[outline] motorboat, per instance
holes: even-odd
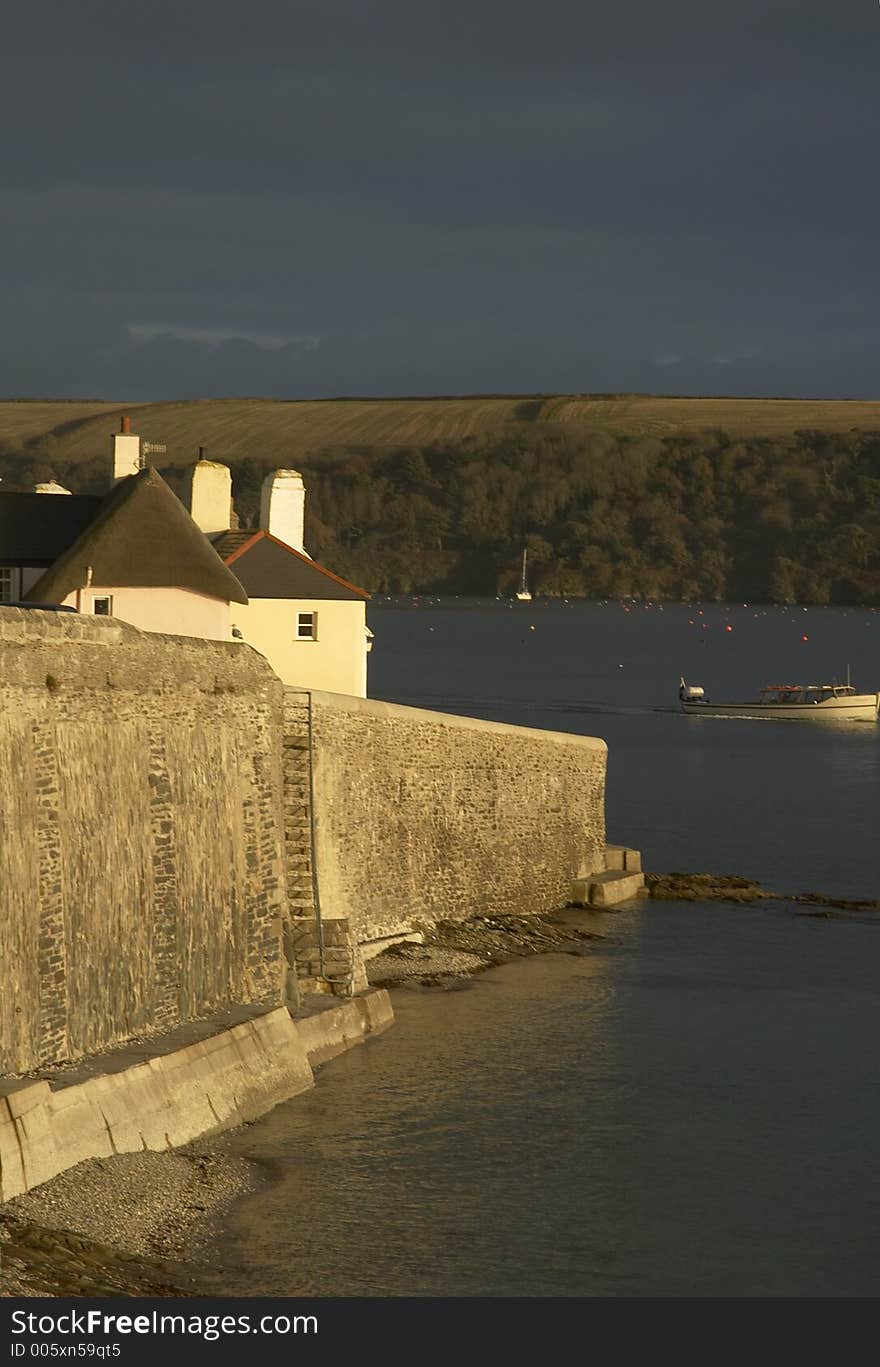
[[[844,722],[860,721],[877,722],[880,714],[880,692],[858,693],[851,681],[844,684],[770,684],[759,690],[758,700],[753,702],[712,702],[701,685],[688,685],[682,676],[679,688],[679,699],[682,711],[689,715],[757,719]]]

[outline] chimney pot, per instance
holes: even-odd
[[[131,421],[130,416],[124,414],[121,418],[121,433],[128,434],[131,432]]]

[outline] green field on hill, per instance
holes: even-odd
[[[596,395],[304,401],[214,400],[134,405],[19,402],[0,404],[0,472],[5,490],[26,490],[51,477],[76,493],[106,491],[111,437],[125,411],[142,439],[164,449],[149,457],[180,490],[182,468],[199,454],[230,464],[237,517],[244,528],[257,525],[261,481],[272,468],[297,466],[307,483],[306,546],[315,557],[373,592],[512,593],[526,547],[532,591],[546,596],[880,604],[880,402],[670,398]]]
[[[215,460],[254,460],[264,464],[294,464],[304,456],[327,450],[446,445],[493,446],[508,437],[558,433],[575,440],[597,434],[664,437],[721,429],[732,437],[783,436],[803,428],[843,433],[852,429],[880,430],[880,401],[700,398],[669,398],[641,395],[302,400],[222,399],[136,404],[36,400],[0,402],[0,445],[43,452],[61,461],[80,461],[103,455],[124,411],[132,415],[134,429],[146,440],[167,447],[166,463],[177,466],[195,458],[201,445]]]

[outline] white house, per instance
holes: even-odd
[[[301,475],[294,470],[276,470],[263,482],[259,530],[235,530],[229,467],[202,458],[188,469],[182,502],[153,468],[142,468],[140,441],[125,416],[113,439],[108,492],[104,497],[74,495],[53,482],[30,494],[0,493],[0,601],[72,607],[81,612],[118,617],[142,629],[219,640],[241,639],[260,651],[286,684],[366,697],[367,659],[372,638],[366,623],[367,593],[311,559],[303,545],[305,492]]]
[[[244,608],[248,597],[234,574],[222,563],[162,477],[153,468],[140,469],[139,441],[124,417],[121,432],[114,437],[110,492],[103,498],[72,495],[58,485],[40,486],[40,493],[0,495],[0,560],[3,600],[72,607],[80,612],[117,617],[145,630],[223,640],[231,640],[230,604]]]
[[[186,493],[190,514],[245,590],[248,603],[236,605],[231,618],[237,634],[262,654],[286,684],[365,697],[367,693],[367,657],[372,639],[366,624],[367,591],[349,583],[309,557],[303,544],[305,491],[301,475],[294,470],[278,470],[266,477],[261,492],[260,528],[254,531],[230,530],[231,476],[227,466],[200,459],[188,472]]]

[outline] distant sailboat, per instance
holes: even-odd
[[[528,588],[527,577],[527,550],[524,548],[522,556],[522,566],[520,587],[516,594],[517,601],[531,601],[532,596]]]

